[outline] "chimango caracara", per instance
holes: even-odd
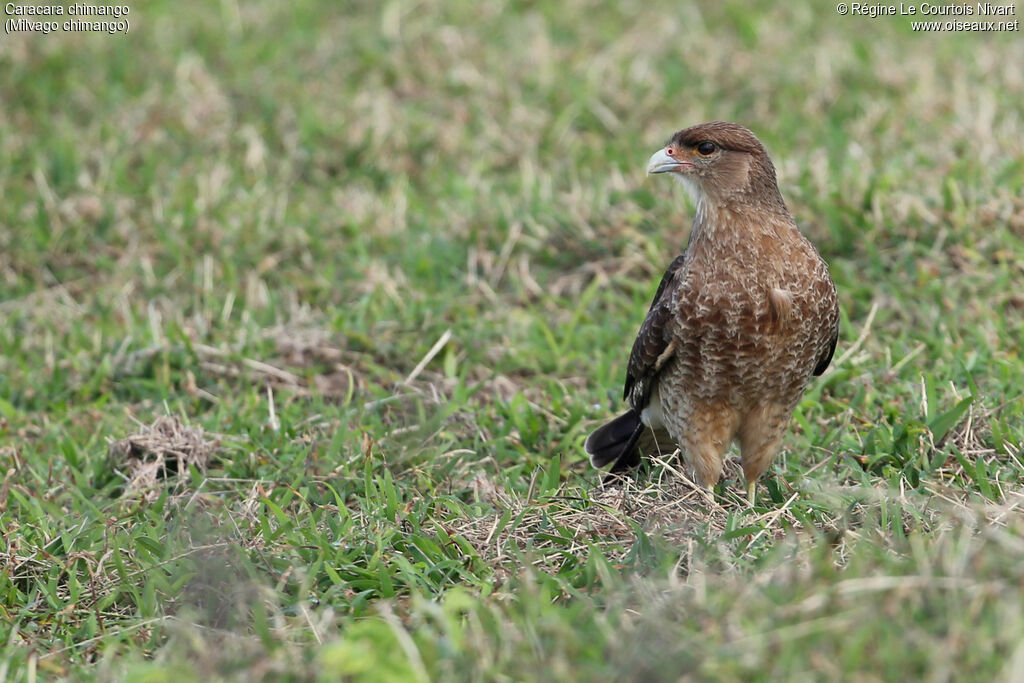
[[[835,287],[823,258],[798,229],[778,189],[774,168],[762,144],[748,129],[732,123],[712,122],[681,130],[648,161],[647,174],[670,174],[685,185],[695,199],[696,213],[687,249],[668,266],[629,356],[624,394],[631,409],[593,432],[584,445],[595,468],[613,463],[612,473],[639,465],[641,452],[670,452],[678,444],[686,465],[699,483],[710,488],[719,480],[727,447],[738,440],[749,500],[753,504],[756,483],[776,455],[793,412],[812,376],[822,374],[831,361],[837,342],[839,314]]]

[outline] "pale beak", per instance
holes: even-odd
[[[687,162],[681,161],[673,158],[668,155],[664,148],[653,154],[648,163],[646,170],[647,175],[669,172],[680,171],[682,166],[691,165]]]

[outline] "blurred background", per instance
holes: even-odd
[[[25,345],[51,338],[50,364],[68,335],[96,336],[97,325],[116,313],[128,327],[160,314],[160,325],[142,327],[147,335],[173,324],[193,326],[196,340],[227,342],[259,325],[291,321],[303,307],[323,311],[336,331],[361,330],[402,369],[415,365],[424,339],[454,325],[472,362],[491,352],[501,367],[569,371],[565,357],[517,357],[517,341],[539,306],[550,326],[579,314],[557,296],[582,292],[595,277],[630,276],[615,284],[640,301],[686,239],[691,216],[681,192],[643,178],[643,161],[677,129],[713,118],[741,122],[760,135],[777,163],[783,193],[804,229],[834,265],[848,318],[863,317],[864,307],[905,281],[939,292],[950,252],[986,265],[1020,230],[1022,43],[1018,32],[913,34],[906,18],[838,16],[833,8],[722,4],[474,3],[296,3],[287,7],[227,1],[213,4],[154,3],[132,8],[128,36],[66,33],[8,35],[2,46],[3,285],[9,324]],[[604,312],[599,301],[584,317],[613,333],[592,341],[622,348],[638,322],[631,302]],[[95,352],[114,350],[125,336],[100,325]],[[869,261],[882,268],[883,281],[861,282],[854,275]],[[893,250],[921,256],[892,270]],[[81,311],[92,310],[91,330],[78,326]],[[990,302],[1000,306],[1016,295],[1008,290]],[[591,373],[594,357],[570,369]]]

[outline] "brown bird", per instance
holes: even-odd
[[[776,455],[793,412],[812,376],[822,374],[831,361],[837,342],[839,313],[835,287],[824,260],[797,227],[779,191],[774,168],[761,142],[746,128],[733,123],[711,122],[683,129],[649,159],[647,174],[668,173],[684,183],[697,204],[688,246],[667,268],[631,350],[624,391],[630,410],[591,433],[584,446],[595,468],[614,463],[611,473],[639,465],[641,451],[680,449],[686,465],[698,483],[711,488],[720,478],[726,449],[738,440],[750,505],[754,503],[756,483]]]

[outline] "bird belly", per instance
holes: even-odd
[[[661,419],[670,435],[682,444],[688,439],[724,447],[736,437],[748,418],[771,406],[773,427],[783,428],[808,384],[819,359],[831,341],[834,328],[830,316],[836,317],[833,289],[823,262],[809,259],[802,264],[791,258],[786,269],[749,269],[743,265],[756,259],[730,260],[727,255],[713,261],[715,268],[705,272],[689,271],[673,298],[675,327],[671,334],[675,344],[673,357],[659,375],[657,385],[660,390]]]
[[[766,306],[761,311],[747,310],[746,314],[734,315],[707,322],[695,320],[681,336],[688,341],[678,344],[674,366],[666,369],[666,381],[659,382],[662,388],[670,386],[698,400],[729,405],[741,411],[769,397],[774,401],[798,398],[809,380],[818,356],[819,341],[814,326],[802,323],[798,318],[781,325]]]

